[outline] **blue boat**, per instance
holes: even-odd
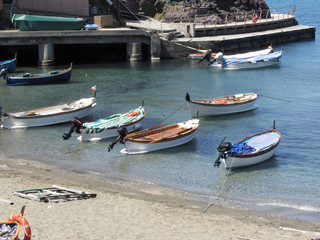
[[[14,59],[2,61],[0,63],[0,70],[5,69],[6,69],[8,73],[14,73],[16,68],[16,61],[17,55],[16,53]]]
[[[6,75],[2,77],[7,80],[7,85],[35,85],[42,84],[61,83],[66,82],[70,80],[71,76],[72,68],[72,63],[71,65],[68,69],[60,70],[56,70],[46,73],[33,74],[27,73],[19,74],[14,76]]]

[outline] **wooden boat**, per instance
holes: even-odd
[[[128,134],[125,128],[120,128],[119,132],[119,136],[116,141],[109,146],[109,152],[118,141],[125,144],[125,148],[120,152],[130,154],[136,154],[145,153],[162,149],[170,148],[184,144],[190,141],[195,137],[197,128],[199,127],[199,120],[197,119],[188,120],[188,121],[166,126],[160,125],[155,126],[151,128],[134,133]]]
[[[191,111],[191,117],[195,117],[199,111],[199,116],[214,116],[230,114],[244,112],[256,109],[257,108],[256,101],[258,98],[258,94],[254,93],[245,93],[237,94],[229,96],[225,96],[214,98],[199,100],[191,100],[189,95],[187,92],[186,97],[186,101],[187,101]]]
[[[17,240],[20,238],[18,237],[20,230],[21,227],[20,223],[13,221],[7,221],[5,222],[0,222],[0,239],[11,240]]]
[[[93,107],[96,105],[95,100],[95,91],[93,97],[85,98],[75,101],[47,107],[24,111],[9,113],[2,113],[0,116],[2,115],[3,128],[11,129],[20,128],[34,127],[51,125],[61,123],[72,121],[75,117],[82,118],[91,115]]]
[[[16,65],[17,55],[16,53],[14,59],[2,61],[0,61],[0,70],[5,70],[9,73],[14,73],[16,68]]]
[[[218,150],[219,155],[215,163],[215,167],[220,165],[220,160],[223,162],[226,169],[236,168],[248,166],[260,163],[269,159],[275,154],[275,151],[280,142],[282,136],[280,132],[274,129],[262,132],[261,132],[245,138],[238,142],[233,144],[226,142],[219,145]]]
[[[13,76],[3,76],[4,79],[6,79],[7,85],[27,85],[44,84],[57,83],[61,83],[69,81],[71,77],[72,67],[72,63],[71,65],[68,69],[51,71],[47,73],[33,74],[29,73],[25,73]]]
[[[115,114],[111,116],[106,118],[102,118],[94,122],[89,122],[82,124],[82,122],[75,118],[72,122],[72,126],[69,131],[69,132],[64,134],[63,139],[66,140],[70,138],[73,131],[75,131],[80,134],[81,134],[78,138],[78,140],[89,141],[96,141],[107,138],[112,137],[118,136],[118,131],[119,127],[126,127],[128,132],[132,132],[138,130],[141,126],[141,122],[144,118],[146,114],[145,107],[141,106],[137,108],[124,113]]]
[[[227,70],[245,69],[252,68],[258,68],[271,66],[279,64],[280,59],[282,56],[283,51],[274,51],[270,49],[265,50],[257,51],[243,54],[224,56],[222,52],[217,53],[213,60],[210,62],[212,66]]]

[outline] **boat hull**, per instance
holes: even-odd
[[[131,154],[140,154],[158,150],[175,147],[181,145],[182,145],[192,140],[196,135],[196,131],[194,131],[188,135],[184,136],[183,138],[179,138],[169,141],[158,142],[152,143],[145,143],[130,141],[126,141],[125,144],[125,149],[120,150],[122,153]]]
[[[281,140],[282,136],[280,132],[274,129],[262,132],[261,132],[251,136],[247,137],[235,144],[234,152],[231,147],[231,152],[229,151],[222,155],[221,160],[224,164],[226,169],[237,168],[249,166],[257,164],[265,161],[271,158],[275,153],[276,149],[279,144]],[[236,146],[239,144],[240,148]]]
[[[8,77],[7,80],[7,85],[32,85],[43,84],[60,83],[69,81],[71,77],[71,73],[72,71],[71,69],[67,70],[67,71],[56,74],[47,75],[43,76],[25,77],[14,77],[16,76]]]
[[[275,154],[276,148],[274,148],[274,149],[262,155],[255,156],[251,157],[244,158],[234,157],[230,156],[229,158],[225,159],[223,158],[221,159],[225,166],[226,170],[243,167],[254,165],[265,161],[269,159]]]
[[[14,73],[16,68],[16,59],[11,59],[13,60],[9,60],[0,62],[0,70],[3,69],[7,69],[8,73]]]
[[[68,122],[72,121],[75,117],[82,118],[88,116],[92,114],[93,108],[96,104],[95,102],[95,98],[85,98],[75,102],[48,107],[45,108],[32,110],[23,112],[11,113],[1,119],[3,123],[2,127],[8,129],[12,129],[34,127],[45,126]],[[67,106],[72,106],[72,104],[76,104],[79,106],[76,108],[72,108]],[[28,115],[29,111],[32,114]]]
[[[238,104],[226,105],[228,104],[200,104],[193,102],[188,102],[191,111],[191,115],[192,117],[196,117],[197,113],[197,111],[199,116],[214,116],[225,115],[243,112],[250,111],[255,109],[258,107],[255,100],[249,102]]]
[[[102,130],[95,129],[92,131],[89,129],[83,129],[80,136],[77,138],[78,140],[87,141],[97,141],[108,138],[113,137],[115,137],[119,135],[118,130],[118,128],[107,129],[107,128]],[[136,123],[128,125],[125,126],[127,130],[129,133],[135,131],[139,130],[141,128],[141,124],[139,123]]]
[[[239,63],[226,66],[228,67],[223,67],[222,65],[217,63],[213,63],[212,66],[217,67],[221,69],[228,70],[232,70],[247,69],[260,68],[274,66],[279,65],[279,61],[277,60],[275,61],[271,60],[269,61],[249,62]]]

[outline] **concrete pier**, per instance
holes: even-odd
[[[126,55],[127,60],[132,61],[138,61],[142,60],[142,52],[141,43],[127,43],[127,57]]]
[[[39,44],[38,47],[39,59],[38,64],[41,65],[47,66],[50,65],[54,65],[55,61],[54,56],[54,45],[52,44]]]

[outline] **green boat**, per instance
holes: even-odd
[[[85,23],[84,19],[76,18],[56,17],[48,16],[28,15],[18,14],[14,14],[11,20],[15,28],[20,30],[21,31],[42,31],[65,30],[80,30],[84,27]]]

